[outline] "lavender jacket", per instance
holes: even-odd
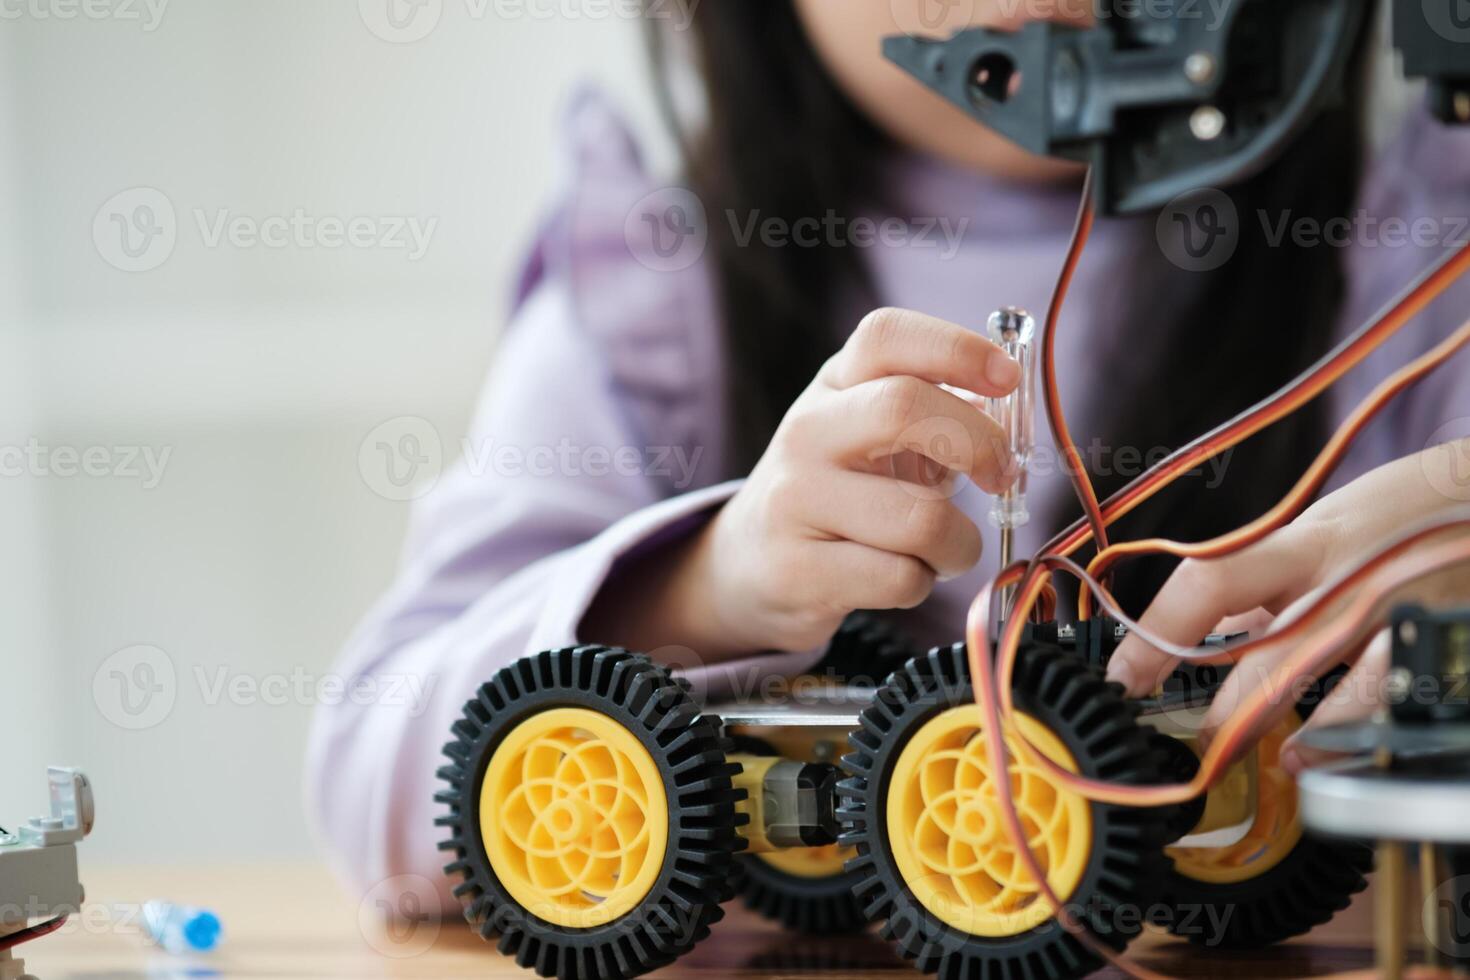
[[[521,272],[515,305],[472,426],[469,443],[487,467],[460,466],[415,504],[409,540],[395,581],[352,637],[335,668],[347,678],[416,678],[431,694],[413,703],[320,706],[310,736],[307,781],[311,818],[341,877],[360,889],[406,873],[432,882],[448,908],[433,800],[440,750],[464,701],[499,668],[530,652],[599,639],[578,632],[587,605],[630,554],[695,526],[738,487],[726,474],[725,379],[708,265],[697,233],[671,251],[668,223],[690,220],[697,203],[647,174],[627,128],[606,101],[589,91],[573,101],[565,125],[568,179]],[[876,222],[837,229],[865,254],[883,302],[978,326],[995,305],[1044,308],[1066,245],[1076,201],[1075,192],[1008,185],[920,159],[896,163],[893,180],[910,212],[946,218],[898,237]],[[1372,167],[1348,251],[1352,290],[1340,331],[1356,328],[1452,243],[1470,238],[1470,134],[1434,126],[1417,114]],[[1161,294],[1156,318],[1123,327],[1107,319],[1136,248],[1157,246],[1152,218],[1100,222],[1073,287],[1057,359],[1067,408],[1085,443],[1088,421],[1076,415],[1105,389],[1147,392],[1148,377],[1099,376],[1093,365],[1117,362],[1121,344],[1147,349],[1152,334],[1189,327],[1170,316],[1183,298]],[[1460,356],[1399,400],[1362,436],[1338,481],[1441,440],[1470,434],[1470,358]],[[1379,380],[1470,317],[1470,283],[1461,283],[1330,393],[1333,414],[1339,419]],[[914,628],[925,639],[953,641],[962,630],[963,612],[998,551],[989,541],[982,569],[941,586]],[[1032,486],[1034,509],[1046,513],[1067,490],[1065,474],[1042,467]],[[811,654],[769,654],[760,665],[773,673],[800,670]],[[958,499],[988,535],[984,498],[971,486]],[[725,681],[717,670],[695,670],[696,688],[717,688]],[[1021,551],[1039,546],[1039,528],[1019,541]],[[1044,433],[1037,459],[1056,459]],[[1302,469],[1307,454],[1280,463]]]

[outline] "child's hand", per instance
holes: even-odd
[[[910,608],[925,600],[937,579],[958,576],[977,564],[982,549],[979,529],[951,500],[958,476],[967,475],[988,492],[1001,492],[1015,476],[999,426],[970,401],[940,387],[941,383],[983,395],[1004,396],[1019,384],[1019,366],[989,341],[962,327],[918,313],[885,309],[869,315],[789,411],[748,481],[704,532],[685,565],[686,583],[698,581],[715,635],[713,651],[803,650],[825,643],[846,615],[856,609]]]
[[[1187,561],[1173,574],[1140,621],[1149,630],[1177,644],[1197,643],[1216,623],[1221,631],[1247,630],[1258,634],[1268,628],[1277,614],[1289,622],[1326,582],[1407,528],[1463,504],[1465,483],[1462,469],[1470,454],[1470,441],[1437,446],[1382,467],[1322,498],[1288,525],[1238,553],[1213,561]],[[1363,645],[1344,651],[1343,661],[1355,664],[1350,674],[1308,724],[1313,726],[1367,717],[1378,703],[1378,686],[1387,671],[1389,648],[1385,634],[1363,651]],[[1108,678],[1123,683],[1134,697],[1153,691],[1176,666],[1175,660],[1134,636],[1124,640],[1108,665]],[[1247,656],[1231,674],[1214,700],[1203,734],[1210,735],[1245,697],[1267,682],[1278,659],[1288,651],[1275,650]],[[1395,595],[1395,600],[1435,604],[1455,601],[1470,587],[1465,570],[1455,570],[1418,581]],[[1293,741],[1283,759],[1293,769],[1306,759],[1306,751]]]

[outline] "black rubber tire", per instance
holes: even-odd
[[[869,688],[877,687],[890,674],[919,652],[910,639],[887,619],[876,613],[861,611],[848,615],[831,639],[822,657],[809,672],[813,676]]]
[[[842,839],[859,850],[847,867],[862,877],[857,889],[869,918],[883,921],[881,933],[920,970],[951,980],[1029,980],[1082,977],[1101,965],[1101,959],[1053,918],[1022,934],[1001,938],[972,936],[942,922],[913,897],[898,870],[882,822],[892,770],[905,745],[920,726],[949,707],[974,701],[963,645],[937,649],[891,676],[851,737],[853,752],[843,762],[854,775],[842,784],[843,805],[840,815],[850,828]],[[1062,739],[1085,776],[1121,783],[1146,784],[1160,780],[1159,760],[1120,686],[1104,682],[1097,671],[1078,658],[1051,647],[1024,648],[1015,665],[1015,704]],[[1162,850],[1167,835],[1161,811],[1091,803],[1094,842],[1082,879],[1068,903],[1093,935],[1113,949],[1121,949],[1140,931],[1144,907],[1156,896],[1167,869]]]
[[[501,670],[467,702],[444,752],[452,761],[437,771],[447,786],[434,797],[450,811],[435,821],[450,834],[439,846],[455,855],[444,871],[464,879],[453,889],[465,906],[466,919],[522,967],[559,980],[623,980],[666,965],[693,947],[723,915],[720,903],[730,898],[734,856],[744,845],[735,828],[746,819],[734,809],[744,793],[731,785],[736,766],[725,759],[729,746],[714,718],[702,717],[683,683],[643,656],[604,647],[580,647],[540,653]],[[496,878],[478,832],[480,786],[492,754],[509,731],[533,714],[556,707],[588,707],[621,722],[647,748],[659,767],[670,808],[668,843],[659,876],[646,897],[633,910],[605,925],[582,930],[549,924],[518,905]]]
[[[1232,884],[1204,883],[1171,871],[1164,889],[1165,903],[1173,908],[1166,925],[1171,933],[1208,949],[1250,950],[1273,945],[1323,924],[1347,907],[1353,895],[1365,889],[1374,858],[1371,849],[1364,844],[1305,836],[1279,864],[1255,878]]]
[[[1373,864],[1373,849],[1364,842],[1304,835],[1290,853],[1276,865],[1256,877],[1238,883],[1208,883],[1181,875],[1171,863],[1164,890],[1165,902],[1172,910],[1165,924],[1171,933],[1204,948],[1246,950],[1263,948],[1310,931],[1346,908],[1354,895],[1364,890]],[[1319,684],[1297,706],[1298,715],[1305,719],[1340,677],[1340,673]]]
[[[747,907],[795,932],[812,935],[839,935],[864,931],[869,923],[853,890],[859,879],[855,874],[846,871],[829,877],[810,878],[789,874],[764,861],[757,855],[743,855],[739,861],[738,893]]]

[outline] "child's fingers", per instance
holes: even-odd
[[[1390,633],[1385,630],[1377,634],[1364,651],[1358,662],[1324,699],[1301,729],[1287,740],[1281,752],[1281,765],[1293,775],[1306,767],[1328,761],[1332,755],[1303,745],[1301,735],[1314,729],[1366,719],[1371,716],[1382,700],[1382,681],[1390,667],[1392,646]]]
[[[1244,633],[1255,639],[1262,636],[1269,630],[1277,617],[1268,610],[1259,607],[1249,612],[1227,616],[1216,624],[1212,632],[1226,637]]]
[[[886,308],[877,310],[865,317],[842,350],[824,366],[821,378],[833,387],[844,389],[889,376],[910,375],[936,384],[945,383],[985,395],[1002,396],[1009,394],[1021,380],[1021,367],[994,344],[971,330],[938,318],[907,310]]]
[[[929,597],[936,580],[933,570],[922,561],[848,540],[813,543],[807,550],[808,559],[798,581],[806,583],[815,591],[814,602],[821,607],[845,610],[865,609],[876,610],[913,608]]]
[[[919,558],[941,578],[954,578],[970,570],[979,560],[982,548],[980,532],[976,525],[948,500],[913,493],[896,480],[869,474],[837,470],[829,480],[814,481],[794,508],[797,517],[815,529],[834,538],[850,540],[888,552]]]
[[[1311,546],[1311,536],[1288,527],[1251,547],[1227,557],[1211,561],[1185,560],[1168,580],[1140,620],[1141,627],[1180,646],[1200,642],[1212,626],[1228,616],[1274,605],[1305,590],[1320,563],[1319,551]],[[1131,696],[1145,696],[1154,690],[1174,667],[1175,658],[1147,644],[1140,636],[1127,637],[1108,663],[1108,678],[1123,684]]]
[[[792,437],[814,450],[825,448],[831,457],[868,465],[875,459],[885,459],[908,451],[928,459],[945,469],[968,474],[980,488],[992,493],[1002,492],[1014,478],[1009,450],[998,423],[974,406],[933,384],[911,376],[889,376],[838,392],[792,423]]]
[[[1246,658],[1236,665],[1217,692],[1204,721],[1200,733],[1205,745],[1246,700],[1265,687],[1269,701],[1272,705],[1293,707],[1307,695],[1316,681],[1315,677],[1297,677],[1276,681],[1272,676],[1287,651],[1261,651]],[[1344,699],[1348,708],[1346,717],[1355,717],[1351,709],[1357,700],[1352,689],[1338,686],[1329,697],[1330,700]],[[1358,661],[1363,654],[1365,644],[1360,642],[1343,651],[1333,665]],[[1325,703],[1313,713],[1313,718],[1332,717],[1332,713],[1321,715]]]

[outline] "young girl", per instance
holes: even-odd
[[[1033,158],[980,127],[881,59],[880,44],[922,0],[707,0],[694,6],[689,36],[658,33],[655,62],[666,80],[689,62],[702,78],[702,108],[672,115],[686,153],[682,188],[661,187],[606,98],[583,93],[565,119],[570,180],[523,267],[512,316],[470,438],[483,459],[505,446],[554,461],[550,467],[458,469],[418,504],[400,576],[352,640],[337,669],[352,678],[419,677],[434,693],[426,708],[345,703],[319,709],[309,759],[315,820],[344,874],[363,886],[406,871],[443,882],[433,799],[440,748],[464,701],[501,666],[535,651],[587,642],[628,646],[685,669],[697,687],[728,689],[751,676],[800,672],[851,610],[906,610],[901,622],[921,642],[952,642],[962,635],[964,610],[995,565],[987,500],[1012,478],[992,420],[957,390],[1000,397],[1017,385],[1018,367],[978,333],[991,309],[1012,304],[1044,313],[1069,239],[1083,175],[1069,163]],[[1157,215],[1099,221],[1071,290],[1056,352],[1065,407],[1102,494],[1120,486],[1154,459],[1276,389],[1368,317],[1456,241],[1470,212],[1470,137],[1411,111],[1387,147],[1370,153],[1364,135],[1364,56],[1350,91],[1263,174],[1228,190],[1240,227],[1233,255],[1210,272],[1183,268]],[[1165,588],[1148,621],[1178,643],[1195,642],[1226,614],[1279,610],[1385,533],[1454,502],[1455,449],[1424,449],[1470,433],[1470,361],[1461,356],[1398,400],[1358,441],[1327,498],[1285,530],[1219,567],[1153,564],[1125,565],[1115,585],[1136,610]],[[1118,525],[1117,537],[1208,538],[1257,516],[1284,494],[1335,425],[1376,382],[1470,317],[1470,283],[1461,283],[1323,399],[1192,476]],[[1016,544],[1025,556],[1078,510],[1043,425],[1030,490],[1033,519]],[[1116,657],[1112,676],[1143,694],[1165,663],[1138,643]],[[1014,28],[1029,5],[975,0],[943,32],[971,25]],[[1294,233],[1349,218],[1347,240]],[[1391,218],[1442,232],[1390,238]],[[1089,4],[1040,4],[1050,15]]]

